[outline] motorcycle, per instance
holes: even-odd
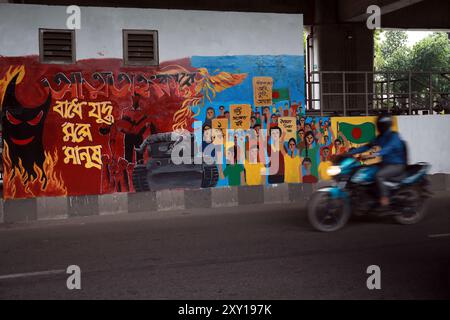
[[[390,206],[385,210],[379,210],[379,198],[375,178],[380,166],[376,164],[380,162],[380,158],[370,158],[370,154],[374,154],[377,150],[369,152],[369,156],[363,156],[364,162],[359,158],[347,154],[335,157],[334,164],[327,169],[328,175],[333,178],[333,186],[320,188],[312,196],[308,205],[308,217],[311,224],[315,229],[324,232],[336,231],[344,227],[352,215],[359,216],[363,215],[392,216],[397,223],[405,225],[414,224],[422,220],[425,214],[425,202],[432,195],[428,188],[429,183],[427,177],[431,165],[423,162],[406,166],[406,170],[399,176],[384,182],[390,191]]]

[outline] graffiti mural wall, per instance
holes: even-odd
[[[136,151],[147,137],[180,129],[194,130],[194,123],[200,122],[203,129],[212,128],[218,124],[224,124],[231,128],[269,128],[282,119],[291,117],[297,119],[303,114],[304,86],[302,56],[257,56],[195,57],[162,63],[159,67],[137,68],[123,67],[121,59],[93,59],[80,61],[73,65],[40,64],[37,56],[0,58],[0,103],[2,110],[4,149],[3,155],[4,169],[4,198],[93,194],[134,191],[132,174],[137,164],[148,163],[149,154]],[[219,176],[226,176],[217,185],[234,185],[247,182],[243,179],[238,183],[235,177],[238,169],[222,165]],[[248,115],[239,120],[239,105],[247,106]],[[253,178],[253,183],[258,182],[264,183],[263,179]],[[252,184],[251,177],[247,183]]]
[[[185,186],[210,187],[290,183],[316,183],[322,180],[328,180],[327,169],[331,164],[331,157],[368,142],[376,135],[375,118],[367,117],[335,118],[305,116],[304,103],[303,56],[232,56],[228,57],[195,57],[164,63],[156,68],[125,68],[119,59],[82,60],[75,65],[41,65],[36,57],[0,58],[0,100],[2,108],[4,151],[4,198],[98,194],[141,191]],[[214,144],[223,161],[217,164],[194,166],[176,166],[170,162],[171,132],[182,129],[200,132],[200,138],[196,141],[202,151]],[[231,129],[243,131],[244,160],[240,162],[236,159],[238,140],[229,140],[228,133]],[[250,146],[244,135],[249,130],[266,137],[264,145]],[[270,170],[271,153],[279,155],[277,169]],[[143,141],[151,141],[148,152],[142,152]],[[224,134],[218,144],[215,134],[218,130]],[[161,174],[161,163],[170,169]]]

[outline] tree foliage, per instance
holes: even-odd
[[[380,71],[446,71],[450,70],[450,41],[446,32],[435,32],[427,37],[418,42],[410,49],[407,45],[407,41],[408,37],[406,31],[379,31],[375,35],[375,70]],[[381,35],[384,35],[384,40],[381,39]]]
[[[384,60],[388,59],[398,51],[404,50],[407,46],[408,36],[405,31],[389,31],[384,33],[386,39],[382,42],[381,49],[381,53]]]
[[[381,71],[381,74],[377,74],[376,79],[382,82],[390,79],[390,92],[408,92],[409,87],[408,78],[408,72],[412,70],[413,74],[411,85],[411,90],[417,94],[413,97],[420,104],[430,100],[429,82],[432,82],[433,100],[442,99],[442,94],[450,91],[450,80],[449,75],[443,72],[450,72],[450,42],[448,34],[444,32],[435,32],[424,38],[411,47],[407,46],[408,34],[404,31],[386,31],[376,30],[374,38],[374,48],[375,54],[374,65],[376,71]],[[430,79],[430,74],[419,72],[434,72]],[[405,100],[400,97],[399,99],[400,103]]]
[[[411,65],[411,69],[415,71],[448,71],[450,68],[450,42],[446,33],[440,32],[436,32],[425,38],[414,45],[409,58]]]

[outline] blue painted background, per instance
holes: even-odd
[[[262,76],[272,77],[274,81],[273,89],[289,88],[290,94],[290,101],[301,102],[303,109],[305,104],[304,56],[293,56],[289,55],[273,56],[227,56],[215,57],[193,56],[191,59],[192,66],[198,68],[207,68],[211,75],[224,71],[232,73],[246,73],[247,77],[242,84],[235,86],[217,94],[216,98],[211,103],[207,103],[206,107],[212,106],[217,112],[220,105],[227,107],[231,104],[236,104],[245,103],[253,105],[253,88],[252,81],[253,77]],[[205,107],[196,119],[201,120],[205,119],[206,108]]]

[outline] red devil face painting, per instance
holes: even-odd
[[[6,90],[2,108],[3,133],[4,141],[8,144],[10,156],[13,165],[18,165],[21,158],[23,168],[24,167],[30,178],[38,176],[34,170],[34,164],[42,168],[45,157],[42,139],[43,139],[43,130],[44,124],[51,102],[50,94],[47,99],[42,105],[35,107],[24,106],[16,99],[15,92],[16,83],[18,76],[17,74],[10,82]]]

